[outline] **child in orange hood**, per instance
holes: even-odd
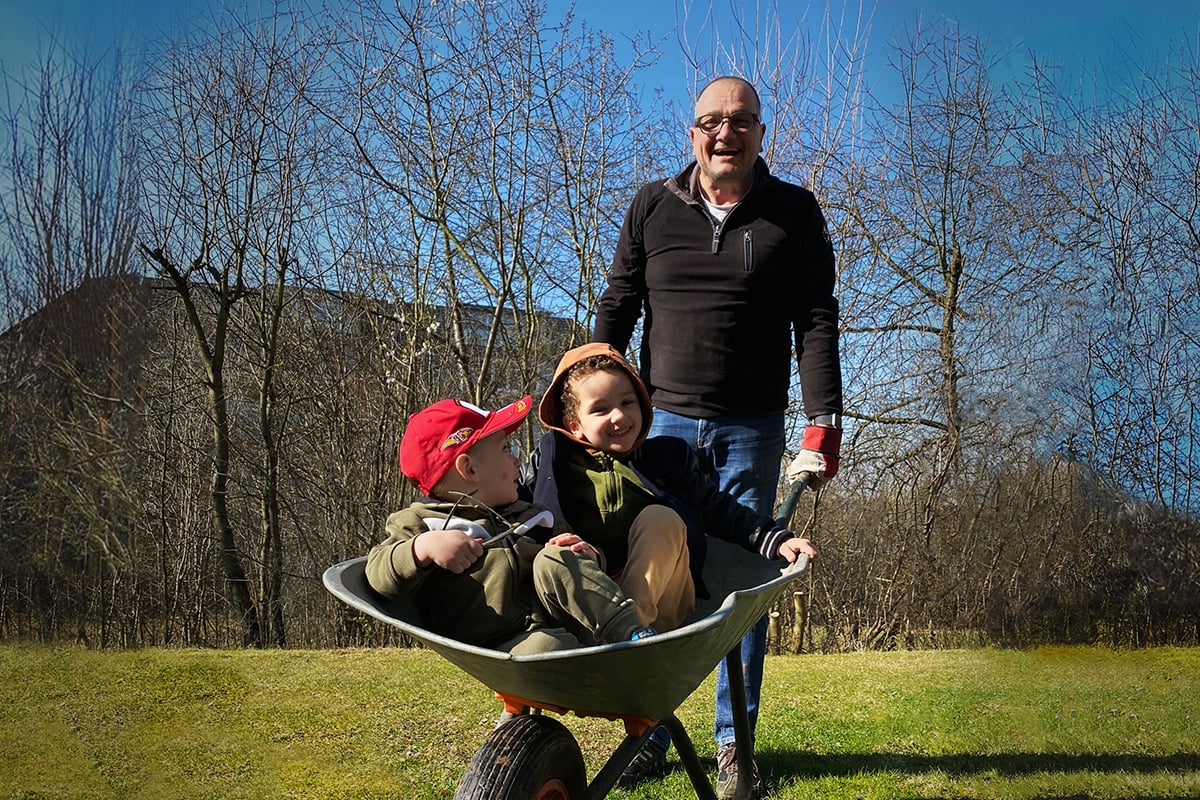
[[[569,350],[560,360],[553,379],[539,403],[539,419],[549,431],[540,439],[530,481],[535,501],[554,511],[579,535],[607,552],[620,560],[628,519],[654,503],[670,507],[682,518],[688,529],[687,544],[693,575],[699,591],[704,591],[700,578],[707,534],[731,541],[767,557],[794,561],[798,552],[817,557],[809,541],[777,526],[772,518],[759,515],[718,490],[714,482],[703,472],[692,448],[680,439],[666,436],[647,438],[653,411],[646,388],[634,368],[615,349],[604,343],[591,343]]]
[[[647,389],[632,366],[607,343],[591,343],[568,351],[559,362],[553,380],[539,403],[539,418],[548,431],[541,439],[526,482],[532,487],[535,502],[550,509],[576,533],[604,552],[617,583],[642,607],[646,590],[655,591],[668,567],[663,561],[671,551],[682,552],[696,593],[708,597],[701,576],[708,534],[732,541],[769,559],[782,558],[792,563],[801,552],[814,559],[818,556],[810,541],[777,526],[773,518],[762,516],[721,491],[701,467],[693,449],[683,440],[668,436],[647,437],[653,412]],[[668,739],[660,729],[637,757],[650,753],[656,762],[651,770],[640,769],[639,776],[664,769]],[[658,561],[639,557],[642,549],[660,539],[664,543],[657,552]],[[671,626],[643,618],[662,632]]]

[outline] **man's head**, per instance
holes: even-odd
[[[739,200],[751,186],[755,162],[762,151],[766,127],[761,121],[761,106],[757,92],[750,83],[739,77],[722,76],[709,83],[701,92],[696,102],[693,124],[689,131],[694,155],[699,166],[701,187],[710,200],[721,203]]]
[[[411,416],[399,447],[399,461],[402,472],[416,483],[421,492],[438,498],[449,491],[469,492],[478,501],[489,506],[505,505],[516,500],[520,465],[509,449],[508,436],[519,427],[532,408],[529,396],[494,412],[488,412],[468,403],[451,399],[439,401]]]
[[[589,443],[598,450],[611,453],[628,453],[643,440],[643,416],[639,394],[627,369],[609,355],[595,355],[582,360],[568,369],[561,384],[561,404],[563,425],[576,437]]]

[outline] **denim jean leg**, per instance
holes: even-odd
[[[773,516],[785,440],[783,415],[711,419],[695,419],[656,408],[650,434],[675,436],[689,442],[697,452],[701,464],[710,471],[722,490],[731,494],[744,504],[767,516]],[[746,697],[752,733],[756,726],[766,647],[767,621],[764,617],[743,639],[741,646]],[[715,699],[714,738],[718,745],[734,743],[734,734],[728,677],[723,659],[718,666]]]
[[[709,419],[696,419],[655,408],[649,436],[667,435],[683,439],[695,449],[701,463],[722,490],[732,495],[742,503],[765,515],[773,515],[785,441],[783,415]]]
[[[670,732],[664,727],[660,726],[656,726],[651,733],[649,740],[660,746],[664,750],[669,749],[671,742]]]
[[[733,495],[742,503],[767,516],[773,516],[784,445],[784,421],[782,415],[768,417],[734,418],[706,422],[712,425],[708,446],[721,489]],[[764,616],[743,638],[741,648],[747,707],[752,735],[756,728],[766,649],[767,621]],[[724,661],[718,665],[715,702],[714,739],[718,745],[732,743],[735,739],[728,679]]]
[[[740,642],[743,674],[747,709],[752,737],[756,727],[766,651],[768,623],[767,617],[762,617]],[[718,664],[715,693],[714,726],[714,740],[718,747],[736,742],[732,703],[727,668],[724,659]]]
[[[653,414],[653,419],[647,436],[670,436],[682,439],[699,452],[700,448],[700,431],[702,421],[660,409],[655,408]]]

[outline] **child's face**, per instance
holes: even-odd
[[[578,399],[578,419],[568,422],[568,429],[575,435],[585,439],[598,450],[615,453],[627,453],[631,451],[642,430],[642,411],[637,394],[629,376],[618,370],[603,370],[591,374],[573,383],[574,394]]]
[[[483,504],[493,507],[498,507],[514,502],[518,499],[518,488],[520,476],[520,462],[513,453],[509,436],[501,430],[477,442],[469,451],[475,479],[475,492],[473,496]]]

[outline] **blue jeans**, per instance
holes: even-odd
[[[721,489],[761,514],[773,517],[785,441],[784,415],[696,419],[655,408],[650,435],[671,435],[685,440],[696,450],[701,466],[709,472]],[[756,727],[766,648],[767,620],[765,616],[746,634],[741,643],[742,662],[751,734]],[[715,697],[714,738],[718,747],[734,743],[735,739],[727,671],[723,659],[718,667]]]

